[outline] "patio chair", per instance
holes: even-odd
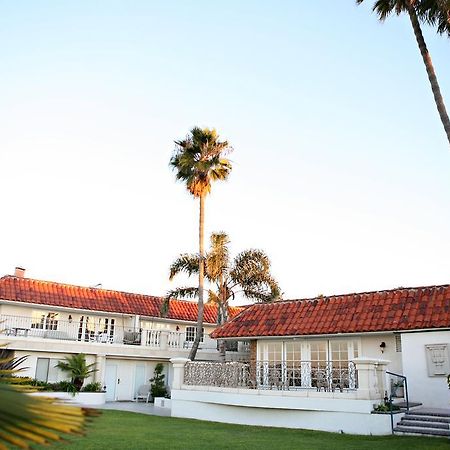
[[[150,385],[146,384],[139,386],[137,393],[135,397],[135,401],[138,402],[141,400],[141,399],[146,401],[147,404],[151,398]]]

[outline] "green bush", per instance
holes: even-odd
[[[164,365],[162,363],[158,363],[155,367],[154,372],[154,377],[149,380],[151,384],[151,393],[153,400],[157,397],[165,397],[167,394],[167,390],[165,384],[165,375],[162,373],[164,369]]]
[[[388,413],[392,411],[399,411],[400,409],[400,407],[395,404],[392,403],[392,409],[389,402],[387,403],[382,403],[376,406],[374,409],[375,412],[381,412]]]
[[[87,384],[82,388],[82,392],[101,392],[103,391],[102,386],[100,382],[92,382]]]

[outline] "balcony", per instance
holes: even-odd
[[[161,350],[187,351],[193,346],[192,335],[186,336],[186,333],[159,329],[145,329],[117,325],[117,320],[113,319],[91,318],[89,322],[85,320],[64,320],[49,318],[36,323],[31,317],[7,315],[0,315],[0,336],[16,339],[46,339],[108,345],[143,346]],[[199,346],[199,351],[217,352],[217,342],[205,334]],[[240,342],[226,350],[232,352],[248,352],[248,347],[246,343]]]
[[[250,363],[230,362],[225,363],[205,362],[187,362],[184,371],[184,385],[209,386],[232,388],[297,391],[304,389],[313,389],[319,392],[342,392],[357,389],[357,373],[354,362],[348,361],[321,361],[281,362],[259,361]]]

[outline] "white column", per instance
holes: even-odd
[[[369,358],[357,358],[353,360],[355,364],[358,377],[358,383],[357,396],[361,399],[383,399],[384,395],[384,384],[383,380],[385,376],[386,365],[391,361]]]
[[[185,365],[189,360],[188,358],[179,357],[175,358],[171,358],[170,361],[173,367],[173,376],[171,389],[174,390],[181,389],[181,387],[184,382],[184,373]]]
[[[169,331],[167,330],[161,330],[160,335],[160,349],[163,350],[167,350],[168,348],[168,343]]]
[[[94,378],[96,382],[100,382],[103,389],[105,382],[106,357],[106,354],[97,354],[95,360],[96,366],[94,367],[98,370],[94,373]]]

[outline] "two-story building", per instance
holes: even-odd
[[[162,318],[160,312],[163,298],[159,297],[26,278],[24,269],[16,268],[14,276],[8,275],[0,278],[0,345],[4,345],[18,357],[27,355],[26,368],[21,375],[56,383],[67,376],[54,366],[58,361],[71,354],[86,353],[88,363],[96,363],[97,370],[93,379],[106,386],[107,400],[133,400],[140,385],[148,383],[158,362],[164,363],[167,382],[170,386],[171,375],[170,358],[188,355],[196,334],[197,304],[189,301],[171,300],[168,313]],[[204,332],[197,356],[199,360],[212,361],[218,359],[217,342],[209,338],[209,334],[217,327],[217,305],[206,304],[204,312]],[[248,354],[248,348],[245,343],[230,343],[227,349],[227,359],[242,359]],[[239,312],[240,308],[230,308],[230,318]]]

